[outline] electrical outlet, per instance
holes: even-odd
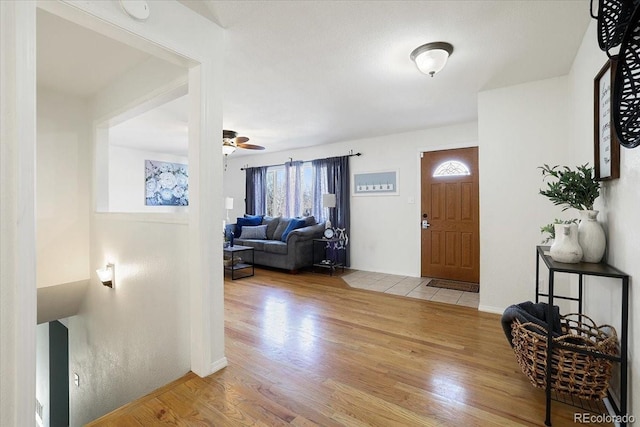
[[[74,373],[74,383],[76,387],[79,387],[79,375],[76,373]]]

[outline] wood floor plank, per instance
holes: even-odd
[[[520,370],[501,328],[499,316],[480,312],[475,309],[350,288],[340,278],[305,272],[295,275],[257,268],[255,277],[225,282],[225,341],[228,367],[206,378],[200,378],[192,373],[89,424],[93,426],[286,426],[539,426],[544,424],[544,391],[533,388]],[[575,426],[572,414],[583,411],[554,401],[552,416],[554,426]]]

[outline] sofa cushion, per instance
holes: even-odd
[[[235,236],[241,236],[242,232],[242,227],[245,226],[255,226],[260,225],[262,221],[262,217],[257,216],[259,217],[249,218],[237,218],[236,225],[236,229],[234,233]]]
[[[287,228],[283,233],[281,239],[284,243],[285,241],[286,243],[287,237],[291,231],[301,228],[306,226],[306,220],[304,219],[292,219],[287,227]]]
[[[315,218],[312,214],[311,216],[303,217],[301,219],[305,220],[305,226],[311,226],[316,224],[317,223]]]
[[[286,218],[282,217],[279,221],[277,227],[274,232],[273,239],[274,240],[280,240],[282,239],[282,235],[286,230],[288,226],[291,221],[291,218]]]
[[[243,226],[241,234],[239,238],[242,239],[254,239],[263,240],[267,238],[266,232],[267,230],[267,225],[259,225],[257,226]]]
[[[262,220],[262,224],[267,226],[266,234],[267,238],[271,240],[274,239],[274,234],[278,225],[280,218],[281,217],[273,217],[265,216]]]
[[[288,247],[286,243],[281,241],[275,240],[266,240],[263,247],[264,252],[268,253],[281,254],[287,254]]]
[[[265,242],[267,242],[268,241],[264,240],[242,239],[235,239],[234,244],[251,247],[255,249],[253,250],[260,251],[264,251]]]

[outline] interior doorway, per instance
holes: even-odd
[[[68,330],[60,321],[54,321],[49,323],[49,361],[50,367],[49,371],[50,379],[50,427],[65,427],[69,425],[69,351]]]
[[[426,152],[422,153],[421,164],[421,210],[422,216],[421,241],[421,276],[435,278],[479,283],[479,188],[478,147]]]

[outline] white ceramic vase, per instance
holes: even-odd
[[[606,240],[604,231],[601,225],[597,220],[598,211],[592,210],[580,210],[581,218],[578,229],[578,240],[583,252],[583,262],[596,263],[601,261],[605,251],[606,245]]]
[[[550,249],[550,257],[557,262],[566,263],[577,263],[581,261],[583,256],[583,252],[578,240],[578,226],[575,224],[554,224],[555,235],[555,239],[553,244]]]

